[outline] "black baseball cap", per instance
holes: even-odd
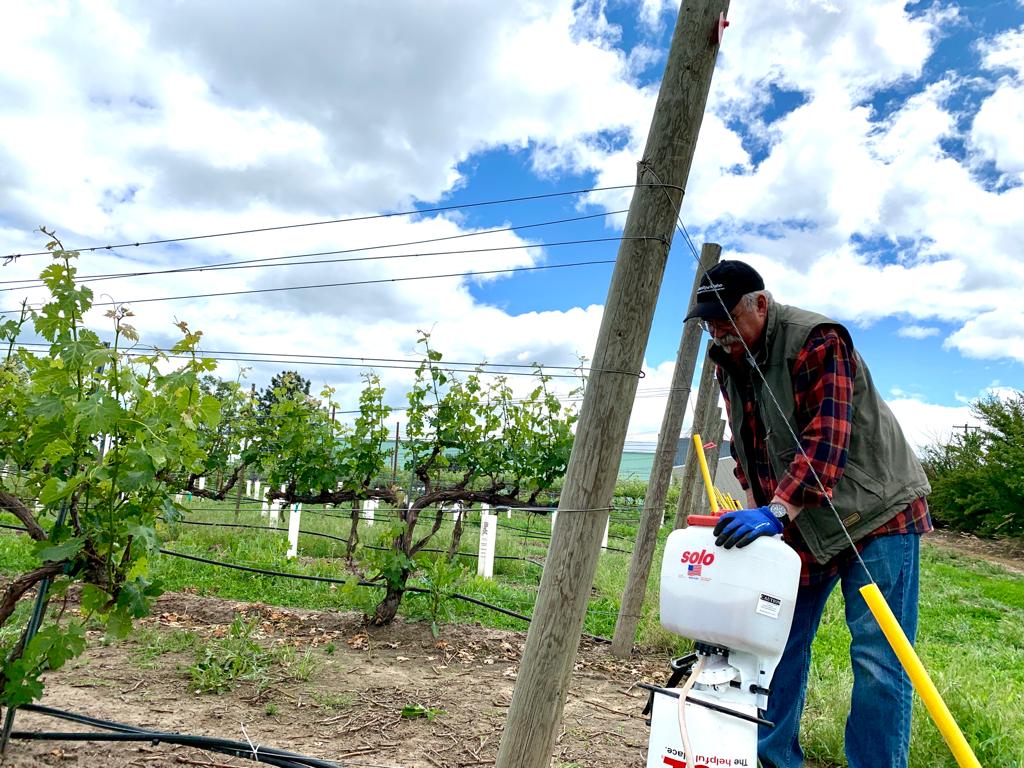
[[[701,280],[696,295],[696,302],[689,312],[685,319],[699,318],[704,319],[725,319],[743,296],[749,293],[764,290],[764,282],[759,273],[746,263],[735,260],[723,260],[707,271]]]

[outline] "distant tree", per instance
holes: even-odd
[[[215,398],[220,404],[220,419],[211,427],[198,429],[198,439],[205,456],[203,466],[196,466],[182,481],[182,489],[195,495],[213,499],[223,500],[229,492],[236,491],[242,487],[248,467],[258,462],[261,442],[261,436],[256,417],[255,388],[249,389],[237,381],[223,380],[211,375],[205,375],[199,381],[200,392]],[[200,477],[207,478],[203,488],[199,488]]]
[[[273,376],[268,386],[258,393],[258,412],[264,417],[270,414],[273,405],[279,401],[291,399],[295,393],[310,394],[311,382],[296,371],[283,371]]]
[[[924,465],[933,489],[929,502],[937,524],[982,535],[1024,535],[1024,393],[1018,392],[1005,400],[993,397],[973,403],[971,411],[985,423],[980,429],[956,436],[947,444],[926,448]]]

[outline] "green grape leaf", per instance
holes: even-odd
[[[85,584],[82,589],[80,601],[80,608],[83,614],[96,613],[102,612],[110,602],[111,596],[104,590],[98,586],[93,584]]]
[[[85,537],[74,537],[57,544],[52,544],[46,541],[38,542],[37,556],[44,562],[59,562],[72,559],[82,548],[85,542]]]
[[[122,639],[128,635],[132,628],[132,618],[124,608],[117,608],[110,612],[106,619],[107,637],[114,639]]]

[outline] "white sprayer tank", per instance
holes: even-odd
[[[717,517],[691,516],[689,527],[672,532],[667,539],[662,566],[660,601],[661,622],[668,630],[697,641],[751,654],[761,659],[769,679],[785,647],[794,612],[800,572],[800,557],[778,536],[762,536],[743,548],[726,549],[715,545],[714,527]]]

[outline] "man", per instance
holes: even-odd
[[[869,579],[853,550],[858,553],[912,642],[916,633],[920,534],[933,529],[925,497],[930,490],[925,474],[889,408],[879,396],[846,328],[825,316],[775,302],[758,273],[744,262],[725,260],[708,271],[698,288],[697,301],[686,319],[700,318],[714,341],[711,355],[727,408],[737,477],[747,494],[748,509],[725,513],[715,528],[717,545],[743,547],[762,535],[780,534],[802,557],[801,581],[793,624],[783,656],[772,681],[766,719],[775,723],[774,730],[760,726],[758,752],[764,767],[795,768],[804,764],[798,728],[805,701],[811,647],[827,598],[837,583],[841,584],[852,642],[850,651],[854,682],[844,744],[850,768],[905,768],[908,760],[912,691],[909,680],[858,591]]]

